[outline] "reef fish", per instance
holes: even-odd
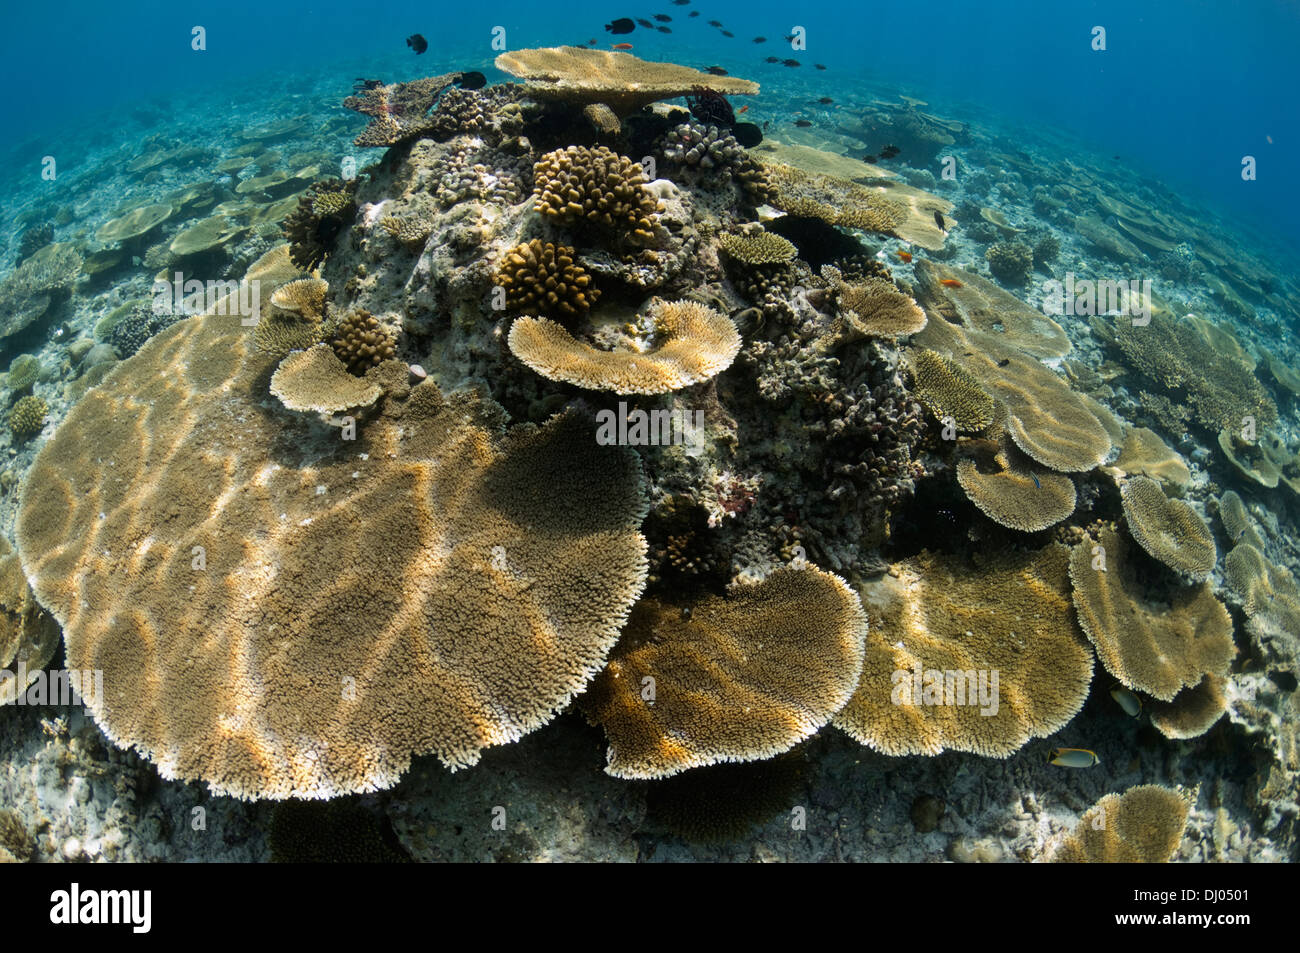
[[[671,22],[672,18],[666,14],[657,14],[653,15],[653,19],[663,23]]]
[[[630,18],[625,17],[616,19],[605,25],[605,30],[610,33],[617,34],[626,34],[631,32],[635,29],[636,23]]]
[[[801,65],[799,61],[794,59],[786,59],[781,62],[788,67],[797,67]]]
[[[911,253],[900,250],[896,252],[898,258],[905,263],[911,263],[913,259],[913,255]]]
[[[1109,691],[1111,696],[1129,717],[1138,717],[1141,711],[1142,706],[1140,698],[1130,690],[1119,684]]]
[[[479,71],[466,71],[461,74],[461,78],[458,85],[461,89],[468,90],[475,90],[482,89],[487,83],[485,75]]]
[[[753,43],[763,43],[767,42],[767,38],[762,36],[753,38]]]
[[[611,50],[625,51],[633,49],[633,45],[629,43],[618,43],[611,46]]]
[[[1091,750],[1079,748],[1055,748],[1052,752],[1050,763],[1058,766],[1078,768],[1085,768],[1099,764],[1100,758]]]
[[[780,63],[781,61],[779,57],[774,56],[770,56],[765,58],[765,62],[770,63]]]
[[[721,22],[714,20],[707,21],[708,25],[712,26],[716,28],[723,28]]]
[[[637,18],[636,21],[639,25],[648,29],[654,29],[654,23],[650,21],[643,18]]]
[[[705,67],[703,71],[713,75],[721,76],[725,76],[729,75],[727,71],[721,67],[715,65],[711,66]]]
[[[897,146],[891,145],[886,145],[880,152],[880,157],[887,159],[897,156],[901,151]]]
[[[826,105],[833,104],[834,100],[830,97],[824,97],[820,97],[817,101],[819,104]]]
[[[814,65],[815,69],[820,70],[826,70],[827,68],[825,65],[818,63]]]
[[[671,28],[664,26],[657,27],[658,32],[665,33],[672,33]]]
[[[934,219],[938,228],[946,234],[947,230],[944,217],[940,211],[936,210],[934,212]]]
[[[804,119],[800,119],[795,121],[795,125],[798,127],[803,128],[811,127],[813,124],[809,121]]]
[[[738,115],[743,114],[748,111],[749,107],[748,105],[743,105],[740,109],[736,111]]]
[[[724,29],[720,31],[721,35],[731,38],[734,38],[735,34],[731,32]]]
[[[694,18],[699,16],[699,12],[697,11],[691,11],[688,15],[690,18]]]
[[[962,283],[958,280],[954,279],[941,279],[940,284],[945,287],[958,288],[962,287]]]
[[[422,54],[428,49],[428,42],[422,35],[417,33],[406,38],[406,45],[414,51],[417,55]]]
[[[761,129],[755,124],[750,122],[740,122],[732,126],[731,133],[738,143],[746,148],[751,148],[761,143],[763,138]]]
[[[683,6],[690,4],[690,0],[672,0],[674,5]]]

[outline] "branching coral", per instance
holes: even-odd
[[[644,244],[653,242],[662,206],[645,187],[647,180],[639,164],[602,146],[593,147],[571,146],[545,154],[534,166],[534,191],[538,211],[561,224],[573,226],[597,226],[607,231],[625,233],[630,240]]]
[[[369,312],[362,309],[356,309],[349,312],[331,328],[328,334],[328,342],[338,357],[352,374],[360,375],[370,368],[395,357],[396,352],[394,336]]]
[[[495,280],[506,291],[506,305],[511,311],[565,317],[582,316],[599,300],[600,291],[593,286],[591,277],[575,260],[575,249],[534,239],[508,250]]]
[[[1139,476],[1129,479],[1122,489],[1123,508],[1128,526],[1134,538],[1149,554],[1174,569],[1198,580],[1206,578],[1212,570],[1218,556],[1210,529],[1190,505],[1180,500],[1167,498],[1159,483],[1147,477]]]
[[[285,218],[282,227],[283,235],[289,242],[292,261],[301,269],[310,271],[320,264],[330,252],[339,233],[351,223],[357,209],[353,196],[357,183],[333,179],[314,183],[298,201],[298,207]]]
[[[907,365],[913,376],[913,393],[932,415],[941,422],[950,419],[959,431],[970,433],[982,432],[995,421],[995,403],[992,397],[982,389],[978,380],[960,365],[932,350],[919,349],[908,352]]]
[[[354,145],[361,147],[389,147],[408,141],[434,129],[437,123],[428,115],[442,91],[460,80],[462,73],[451,73],[408,82],[373,86],[360,90],[343,101],[344,107],[371,117],[370,124],[354,139]]]
[[[328,345],[318,344],[308,349],[291,354],[282,361],[271,378],[270,391],[287,409],[328,414],[369,406],[381,397],[381,388],[376,384],[353,375]]]
[[[48,405],[44,399],[34,396],[25,396],[18,400],[9,413],[8,418],[9,427],[15,438],[19,440],[29,438],[39,433],[44,427],[48,412]]]

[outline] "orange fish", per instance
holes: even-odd
[[[946,287],[957,288],[962,287],[962,283],[955,279],[942,279],[940,283]]]
[[[897,257],[905,263],[910,263],[914,257],[910,252],[900,251],[896,251]]]
[[[738,114],[743,114],[749,109],[749,105],[744,105],[738,110]]]
[[[620,43],[612,45],[611,49],[616,50],[629,50],[633,49],[633,45],[629,43]]]

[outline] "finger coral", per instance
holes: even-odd
[[[217,312],[173,326],[78,402],[32,466],[17,521],[20,550],[38,598],[63,625],[69,667],[103,670],[105,692],[89,707],[109,738],[155,762],[164,777],[205,781],[214,792],[248,798],[322,798],[392,786],[416,754],[433,753],[453,769],[472,765],[485,747],[512,742],[550,720],[600,669],[646,579],[646,544],[638,529],[646,508],[639,465],[633,452],[592,441],[592,423],[573,414],[502,434],[500,410],[467,395],[444,398],[431,381],[389,390],[383,415],[358,426],[355,441],[319,442],[312,421],[265,409],[265,360],[254,354],[239,318]]]
[[[731,319],[703,305],[689,301],[667,302],[657,299],[652,308],[657,340],[654,346],[645,352],[627,350],[603,351],[575,339],[563,326],[543,318],[520,317],[514,321],[507,340],[512,353],[536,372],[549,379],[566,382],[590,390],[610,391],[617,394],[662,394],[708,380],[729,367],[740,349],[740,335]]]
[[[1206,578],[1212,570],[1217,559],[1217,552],[1210,528],[1190,505],[1180,500],[1167,498],[1159,483],[1147,477],[1139,476],[1128,480],[1121,490],[1124,511],[1128,527],[1134,538],[1150,555],[1179,572],[1198,580]]]
[[[593,286],[591,277],[575,260],[576,253],[574,248],[534,239],[508,250],[495,280],[506,292],[506,305],[511,311],[566,317],[583,315],[598,301],[600,292]]]
[[[1197,685],[1205,674],[1224,675],[1236,653],[1231,616],[1206,583],[1174,590],[1166,596],[1150,592],[1140,579],[1136,557],[1128,543],[1113,529],[1103,528],[1096,539],[1086,538],[1072,549],[1069,573],[1074,587],[1073,598],[1081,627],[1092,642],[1106,670],[1128,688],[1146,693],[1162,701],[1171,701],[1180,690]]]
[[[851,695],[861,668],[866,619],[855,593],[838,577],[814,568],[783,568],[758,583],[737,583],[725,597],[705,596],[688,608],[648,598],[638,603],[605,671],[594,681],[582,703],[590,719],[602,725],[610,742],[606,772],[620,778],[665,778],[688,769],[722,762],[762,760],[786,751],[821,728]]]
[[[834,724],[862,743],[887,755],[937,754],[945,750],[966,751],[989,757],[1008,757],[1033,738],[1046,737],[1068,723],[1081,708],[1087,696],[1093,669],[1092,654],[1071,620],[1067,549],[1056,544],[1037,552],[1001,554],[972,566],[957,557],[926,553],[895,566],[888,576],[861,588],[863,603],[872,619],[861,680],[850,703],[834,717]]]
[[[1170,860],[1181,844],[1190,806],[1187,798],[1177,791],[1157,785],[1143,785],[1128,789],[1123,795],[1107,794],[1081,817],[1075,831],[1058,845],[1049,859],[1057,863],[1164,863]]]
[[[368,369],[395,357],[396,352],[394,336],[369,312],[362,309],[353,309],[334,325],[330,332],[328,340],[338,357],[352,374],[361,375]]]
[[[543,155],[534,167],[534,194],[539,212],[561,224],[573,226],[596,226],[608,231],[625,233],[631,240],[645,244],[653,241],[662,206],[645,187],[647,180],[639,164],[602,146],[593,147],[571,146]]]
[[[564,47],[516,50],[500,54],[495,61],[497,68],[527,81],[525,89],[533,98],[582,104],[605,103],[619,116],[625,116],[654,102],[682,97],[704,90],[730,95],[758,94],[758,83],[731,76],[721,77],[675,64],[642,60],[627,53],[566,46]]]

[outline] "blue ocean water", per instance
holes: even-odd
[[[964,105],[984,123],[1017,122],[1059,142],[1064,155],[1092,149],[1240,222],[1291,271],[1300,255],[1295,220],[1295,182],[1300,179],[1300,119],[1292,99],[1300,83],[1300,5],[1290,0],[1224,4],[1208,0],[1162,0],[1048,3],[935,0],[924,5],[701,0],[688,4],[576,0],[557,5],[516,2],[440,5],[424,3],[142,2],[111,5],[76,0],[60,5],[9,5],[0,39],[0,73],[10,93],[2,174],[13,182],[36,173],[41,156],[61,149],[75,159],[80,141],[98,130],[119,131],[124,113],[143,105],[158,105],[173,122],[199,128],[230,109],[248,109],[248,98],[289,99],[316,78],[335,74],[340,99],[357,74],[410,79],[445,61],[466,68],[491,68],[493,28],[504,27],[509,48],[627,40],[642,57],[717,66],[768,85],[841,99],[862,82],[891,84],[964,120]],[[658,12],[672,17],[669,35],[644,29],[616,38],[602,29],[615,16],[650,17]],[[765,55],[790,52],[782,37],[802,25],[808,38],[800,70],[762,63]],[[416,31],[430,39],[430,51],[417,59],[403,41]],[[206,51],[190,49],[195,25],[206,30]],[[1258,178],[1242,181],[1242,160],[1254,156]],[[1106,29],[1106,50],[1093,50],[1093,28]],[[706,22],[715,19],[736,35],[730,39]],[[754,118],[764,119],[762,96],[753,106]]]

